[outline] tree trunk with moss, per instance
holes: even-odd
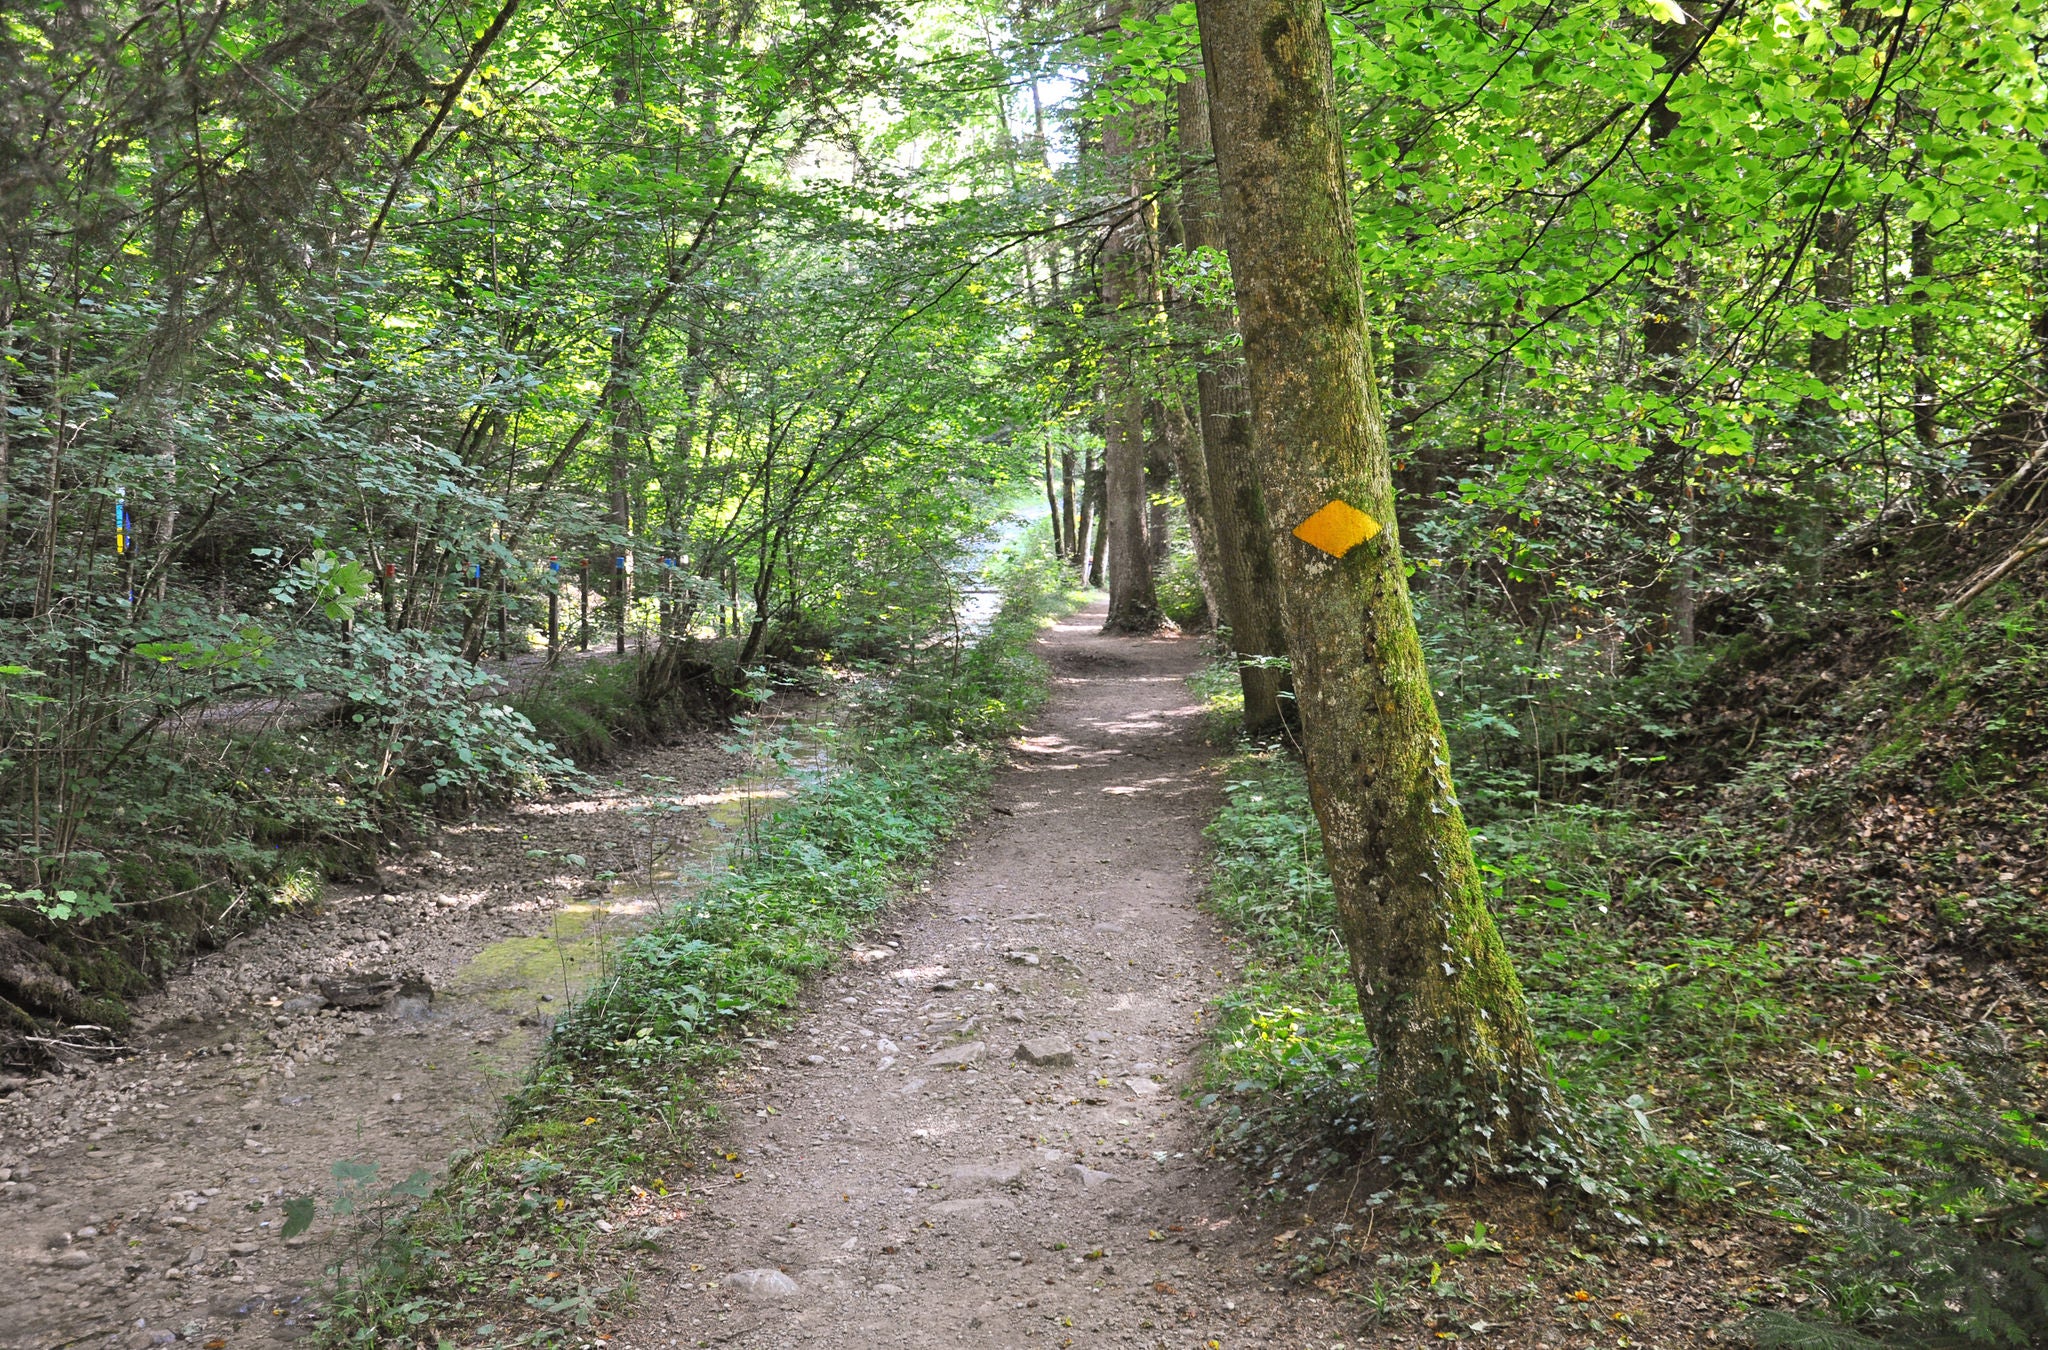
[[[1158,403],[1161,434],[1181,490],[1190,537],[1190,542],[1207,618],[1212,627],[1220,627],[1227,622],[1223,616],[1223,586],[1216,542],[1214,516],[1206,464],[1198,433],[1186,411],[1178,391],[1168,389]]]
[[[1377,1050],[1377,1122],[1384,1145],[1481,1164],[1542,1129],[1550,1093],[1521,988],[1489,912],[1461,810],[1409,600],[1394,520],[1392,473],[1373,375],[1334,98],[1330,40],[1322,0],[1198,0],[1229,253],[1249,374],[1254,452],[1266,504],[1299,708],[1307,772],[1358,996]],[[1351,504],[1383,528],[1338,558],[1294,537],[1291,530],[1334,499]]]
[[[1242,355],[1222,342],[1229,334],[1230,316],[1214,307],[1202,306],[1196,321],[1217,340],[1218,349],[1198,356],[1197,401],[1221,610],[1216,622],[1228,628],[1230,646],[1238,661],[1245,732],[1255,737],[1275,736],[1285,725],[1283,694],[1292,696],[1284,661],[1285,641],[1266,513],[1250,450],[1250,414]],[[1182,173],[1184,243],[1189,250],[1226,248],[1215,178],[1206,83],[1192,78],[1179,86],[1177,107]]]

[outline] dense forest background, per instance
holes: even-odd
[[[949,620],[956,560],[1041,469],[1059,551],[1116,592],[1127,626],[1220,619],[1269,700],[1246,718],[1271,730],[1282,650],[1271,569],[1256,566],[1258,497],[1217,455],[1243,414],[1191,7],[1111,13],[597,5],[525,11],[454,6],[42,6],[8,19],[0,512],[10,913],[45,938],[120,912],[121,951],[83,979],[112,993],[139,988],[205,926],[320,869],[360,867],[422,807],[526,789],[669,703],[717,704],[764,658],[880,657]],[[1376,6],[1332,19],[1360,237],[1410,567],[1469,810],[1670,801],[1775,748],[1808,745],[1841,671],[1785,670],[1786,653],[1834,642],[1853,666],[1911,644],[2038,551],[2048,313],[2043,301],[2041,19],[2022,4],[1809,9],[1738,4],[1706,8]],[[637,653],[627,666],[505,705],[508,657],[595,648]]]
[[[110,963],[101,983],[160,970],[194,928],[309,869],[362,867],[415,809],[528,789],[653,706],[718,700],[763,658],[829,648],[854,657],[922,637],[952,603],[954,560],[993,511],[1047,400],[1034,386],[1023,299],[1009,294],[987,210],[956,190],[988,170],[988,137],[951,129],[988,64],[936,18],[921,39],[869,4],[661,11],[594,5],[521,12],[515,0],[490,13],[462,5],[46,6],[7,18],[0,548],[5,578],[6,868],[14,912],[32,928],[121,913],[167,929]],[[536,694],[544,740],[485,664],[548,647],[633,650],[568,700]],[[697,637],[718,645],[717,669],[682,650]]]

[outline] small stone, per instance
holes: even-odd
[[[884,1282],[873,1286],[873,1292],[878,1295],[888,1297],[902,1293],[901,1287],[891,1283]]]
[[[1124,1085],[1137,1097],[1147,1097],[1156,1095],[1162,1091],[1162,1086],[1146,1078],[1134,1077],[1123,1079]]]
[[[316,1011],[326,1005],[326,999],[318,993],[298,996],[285,1001],[279,1007],[279,1014],[287,1016]]]
[[[76,1248],[58,1253],[51,1260],[51,1264],[63,1269],[82,1270],[95,1264],[96,1259],[88,1252]]]
[[[814,1066],[821,1066],[827,1063],[826,1057],[819,1054],[812,1054],[804,1057],[804,1063]]]
[[[1026,951],[1008,951],[1003,954],[1005,959],[1015,964],[1031,967],[1038,967],[1041,963],[1038,954]]]
[[[243,1242],[230,1244],[228,1248],[230,1255],[237,1257],[246,1257],[258,1254],[260,1250],[259,1244]]]
[[[990,1165],[965,1165],[952,1168],[948,1173],[949,1179],[954,1183],[965,1186],[986,1185],[1014,1186],[1022,1177],[1022,1165],[1013,1163]]]
[[[928,1061],[928,1065],[935,1068],[952,1067],[965,1067],[979,1062],[986,1056],[987,1048],[983,1042],[968,1042],[934,1053]]]
[[[325,1001],[339,1008],[360,1010],[382,1008],[401,991],[401,979],[387,974],[365,974],[348,977],[323,978],[318,981],[318,987]]]
[[[1038,1066],[1072,1066],[1075,1062],[1075,1049],[1069,1042],[1053,1039],[1040,1039],[1020,1043],[1013,1053],[1013,1058]]]
[[[790,1297],[800,1292],[797,1282],[787,1274],[773,1268],[759,1268],[735,1272],[724,1280],[724,1285],[749,1297],[766,1300]]]
[[[184,1259],[180,1264],[186,1267],[195,1267],[204,1263],[207,1256],[207,1249],[201,1246],[195,1246],[189,1249]]]

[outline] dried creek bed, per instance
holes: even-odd
[[[453,1152],[488,1133],[504,1091],[526,1069],[548,1017],[597,960],[605,935],[653,907],[647,880],[707,854],[739,804],[765,792],[705,735],[636,753],[584,795],[565,794],[443,831],[435,849],[385,869],[377,888],[331,888],[316,912],[286,917],[235,939],[136,1007],[128,1057],[43,1077],[0,1098],[0,1349],[39,1350],[74,1345],[136,1347],[186,1342],[220,1349],[303,1336],[323,1272],[347,1238],[326,1214],[337,1160],[377,1163],[379,1184],[443,1166]],[[320,1006],[318,980],[368,972],[423,975],[435,994],[361,1012]],[[321,1217],[310,1233],[282,1242],[285,1197],[322,1195]],[[649,823],[664,836],[650,870]]]

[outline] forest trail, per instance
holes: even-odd
[[[1338,1313],[1316,1294],[1285,1294],[1255,1273],[1274,1252],[1242,1205],[1240,1173],[1205,1157],[1203,1121],[1183,1097],[1205,1036],[1204,1014],[1233,969],[1221,932],[1199,907],[1202,829],[1217,799],[1186,678],[1201,659],[1194,641],[1102,637],[1100,606],[1065,618],[1040,644],[1055,675],[1052,701],[1019,738],[994,787],[994,813],[955,842],[925,893],[889,914],[877,945],[818,986],[809,1009],[739,1077],[725,1105],[721,1175],[656,1203],[641,1220],[669,1227],[669,1270],[640,1272],[641,1308],[612,1346],[861,1347],[1324,1346],[1344,1337]],[[1025,1043],[1055,1062],[1035,1065],[1012,1055]]]
[[[432,848],[382,869],[384,889],[332,887],[312,911],[281,916],[198,959],[159,994],[137,1001],[128,1058],[35,1082],[0,1103],[0,1350],[219,1342],[230,1350],[305,1335],[326,1267],[359,1232],[329,1215],[335,1162],[377,1163],[376,1188],[443,1167],[455,1150],[491,1136],[505,1091],[527,1071],[549,1016],[598,964],[606,936],[656,904],[656,881],[716,852],[720,825],[778,786],[734,773],[740,763],[700,733],[641,750],[603,772],[588,793],[563,793],[441,830]],[[424,975],[435,995],[360,1012],[318,1007],[317,978],[365,971]],[[319,1195],[321,1216],[307,1235],[281,1242],[284,1197]]]

